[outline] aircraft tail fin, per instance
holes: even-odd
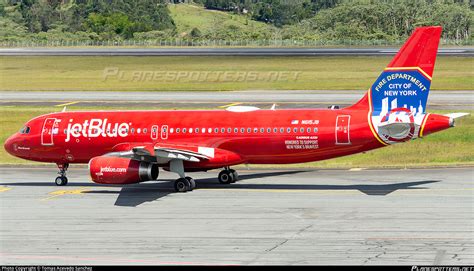
[[[418,27],[412,34],[375,82],[364,97],[352,107],[363,107],[365,110],[368,106],[373,115],[384,115],[394,109],[399,108],[406,108],[415,115],[425,113],[427,101],[437,53],[440,38],[442,29],[440,26]]]

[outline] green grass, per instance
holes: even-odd
[[[349,167],[411,167],[436,166],[473,165],[474,159],[474,111],[470,111],[471,115],[457,120],[456,127],[415,140],[410,142],[386,147],[368,152],[324,161],[301,164],[288,165],[285,167],[324,167],[328,168]],[[8,136],[19,130],[27,120],[39,115],[59,110],[60,109],[50,107],[4,106],[0,108],[0,139],[2,146]],[[8,154],[1,147],[0,154],[0,164],[38,164],[33,162],[20,159],[13,157]],[[75,106],[70,106],[68,110],[90,110],[91,108]],[[118,107],[100,109],[126,109]],[[446,111],[433,111],[439,113],[449,113]],[[257,166],[260,167],[269,167],[267,166]]]
[[[28,91],[37,90],[89,90],[138,91],[169,91],[194,90],[211,91],[234,90],[277,90],[281,89],[296,90],[323,90],[368,89],[391,59],[390,57],[200,57],[193,56],[171,57],[69,57],[64,56],[54,57],[11,57],[1,56],[0,61],[0,90]],[[432,90],[474,90],[474,58],[450,57],[438,57],[432,85]],[[200,78],[195,77],[177,78],[150,77],[145,80],[133,80],[134,73],[143,73],[147,71],[164,74],[183,72],[199,74]],[[117,68],[123,73],[123,77],[113,76],[104,81],[104,71],[108,68]],[[284,72],[289,78],[280,77],[276,80],[268,80],[277,72]],[[256,75],[257,79],[237,77],[246,73]],[[224,71],[231,75],[227,79],[221,75]],[[209,76],[205,79],[205,72],[210,72]],[[220,73],[220,79],[216,77]]]
[[[199,6],[188,4],[170,4],[168,7],[177,28],[177,32],[182,36],[190,33],[193,28],[198,28],[203,33],[211,33],[215,31],[223,25],[231,25],[239,29],[246,29],[254,31],[259,31],[266,32],[270,30],[271,26],[264,23],[248,19],[243,15],[234,14],[215,10],[209,10]]]

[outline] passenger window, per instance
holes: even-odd
[[[311,132],[311,128],[307,128],[307,133],[310,133]]]
[[[267,133],[271,133],[271,128],[267,128]]]
[[[174,128],[170,128],[170,133],[173,133],[174,132]]]
[[[284,128],[280,128],[280,133],[283,133],[284,132]]]
[[[318,132],[318,128],[314,128],[314,133],[317,133]]]
[[[216,127],[214,130],[215,133],[218,133],[219,131],[218,127],[217,129]]]
[[[291,128],[288,127],[287,129],[287,133],[291,133]]]
[[[183,128],[182,131],[184,133],[186,133],[187,129],[185,128]]]
[[[231,133],[231,128],[227,128],[227,133]]]
[[[264,133],[265,128],[264,130],[264,128],[260,128],[260,133]]]
[[[302,128],[304,127],[300,128],[300,132],[303,133],[304,133],[304,128]]]
[[[180,128],[176,128],[176,133],[180,133]]]
[[[204,128],[202,128],[202,133],[205,133],[206,131],[206,129]]]
[[[247,133],[251,133],[251,128],[247,128]]]
[[[212,133],[212,128],[208,128],[208,133]]]
[[[234,128],[234,133],[238,133],[238,128]]]
[[[242,128],[240,129],[241,133],[245,133],[245,128]]]
[[[135,130],[134,128],[131,128],[131,133],[134,134]]]
[[[221,133],[225,133],[225,128],[221,128]]]
[[[199,133],[200,128],[199,130],[199,128],[195,128],[195,133]]]
[[[254,128],[253,131],[255,133],[259,132],[258,131],[258,128]]]
[[[193,133],[193,128],[189,128],[189,133]]]
[[[277,133],[277,128],[274,128],[273,131],[273,133]]]
[[[140,134],[141,130],[140,128],[137,128],[137,134]],[[109,130],[106,132],[109,133]]]
[[[298,128],[295,127],[293,130],[295,134],[296,133],[298,132]]]
[[[143,131],[144,134],[148,133],[147,132],[147,128],[144,128]]]

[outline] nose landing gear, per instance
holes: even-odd
[[[63,186],[67,185],[68,181],[68,180],[66,176],[66,172],[68,168],[69,164],[65,163],[67,164],[57,164],[58,168],[59,168],[59,172],[57,173],[61,176],[58,176],[55,180],[55,184],[58,186]]]

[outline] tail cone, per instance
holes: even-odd
[[[454,127],[454,119],[450,117],[436,114],[428,114],[425,118],[424,123],[422,126],[420,130],[420,135],[418,136],[422,137],[439,131],[447,129],[451,127]]]

